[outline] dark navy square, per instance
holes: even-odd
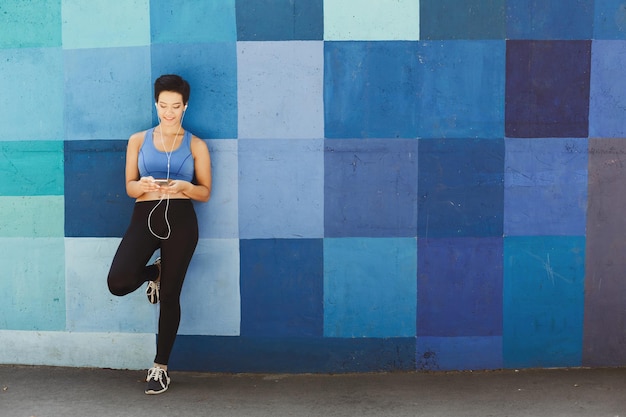
[[[322,337],[323,331],[323,239],[267,239],[263,240],[240,240],[241,308],[242,308],[241,329],[241,336],[287,337]]]
[[[507,137],[544,137],[587,137],[589,128],[589,108],[591,57],[591,41],[508,41],[506,53],[506,91],[505,128]]]
[[[125,185],[125,157],[127,141],[112,140],[108,141],[65,141],[65,237],[122,237],[125,232],[131,217],[134,201],[126,194]]]
[[[323,40],[323,0],[236,0],[237,37],[238,41],[277,41],[300,40]]]
[[[499,237],[503,236],[504,192],[504,139],[421,139],[419,143],[418,206],[418,236],[427,238],[436,237]]]
[[[417,336],[459,337],[474,336],[500,336],[502,332],[503,250],[503,239],[493,238],[418,239],[418,303]]]

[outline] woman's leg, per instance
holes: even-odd
[[[187,270],[190,263],[198,241],[198,228],[196,215],[191,200],[171,200],[168,215],[171,228],[171,234],[169,239],[161,241],[161,267],[159,331],[157,345],[157,352],[154,363],[162,365],[167,365],[180,323],[181,310],[180,305],[180,295]]]
[[[151,234],[147,227],[147,217],[157,202],[140,202],[135,204],[130,224],[117,250],[111,265],[107,281],[111,293],[118,296],[129,294],[139,288],[145,281],[157,279],[159,271],[155,265],[146,266],[146,264],[159,246],[160,241]]]

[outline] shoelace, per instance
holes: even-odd
[[[163,373],[165,372],[162,368],[156,367],[152,367],[154,368],[149,369],[148,374],[146,381],[151,381],[149,380],[153,379],[157,381],[163,386],[164,386],[163,381]]]

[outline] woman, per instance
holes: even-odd
[[[112,294],[122,296],[134,291],[148,281],[146,292],[151,303],[160,302],[157,349],[153,367],[148,370],[146,394],[157,394],[167,391],[170,381],[167,365],[180,322],[180,296],[184,279],[198,240],[197,218],[191,200],[206,202],[210,199],[212,181],[210,155],[206,143],[181,127],[190,94],[190,85],[178,75],[163,75],[154,82],[154,93],[159,123],[156,127],[131,135],[127,148],[125,173],[127,194],[136,200],[130,224],[115,254],[108,277],[108,286]],[[151,265],[146,265],[158,248],[161,256]]]

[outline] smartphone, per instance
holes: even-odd
[[[155,183],[160,186],[169,186],[171,180],[163,179],[158,179],[154,181],[156,182]]]

